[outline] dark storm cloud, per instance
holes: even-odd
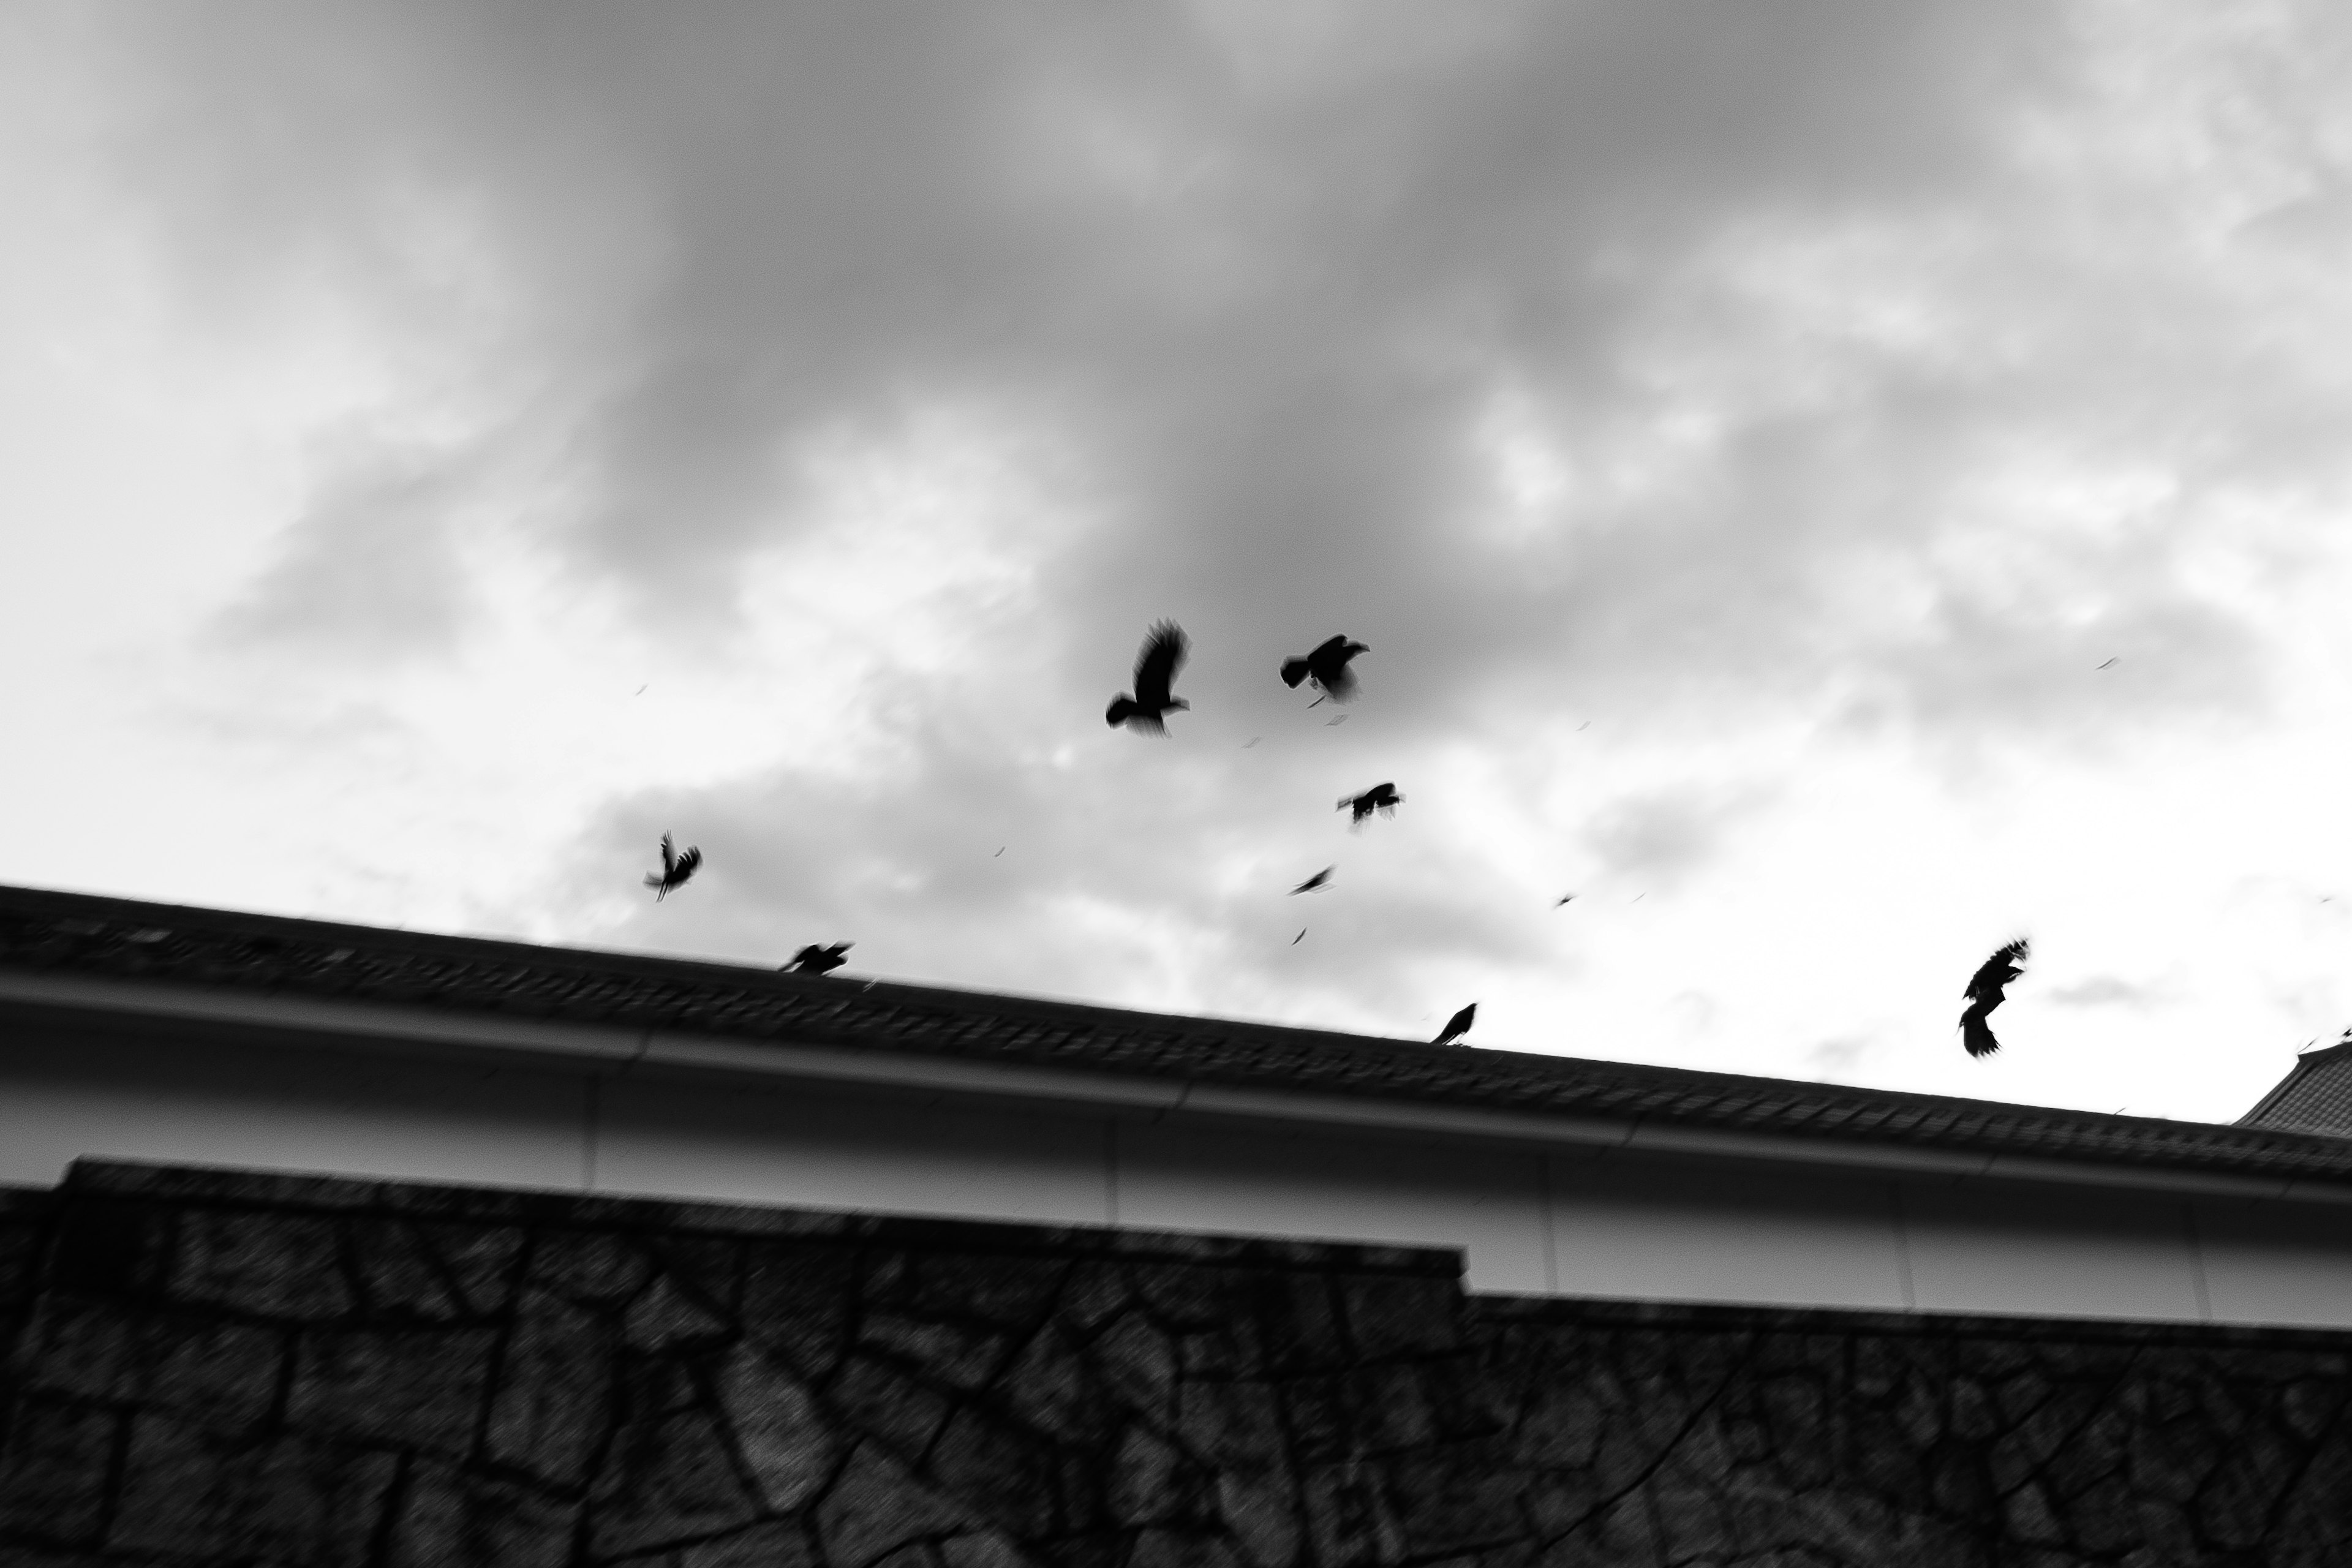
[[[822,454],[909,443],[937,416],[1000,439],[1068,524],[1035,548],[1033,602],[992,631],[992,670],[862,677],[887,765],[792,763],[612,803],[587,826],[563,898],[634,884],[656,835],[673,828],[711,857],[694,886],[621,928],[633,942],[852,942],[870,971],[1170,995],[1203,971],[1379,1010],[1450,963],[1531,962],[1538,941],[1497,911],[1521,895],[1414,839],[1460,808],[1386,755],[1239,751],[1297,713],[1272,675],[1281,657],[1342,631],[1371,645],[1348,745],[1376,723],[1392,756],[1459,745],[1497,757],[1598,714],[1611,735],[1811,720],[1953,751],[1995,740],[2075,748],[2260,704],[2263,632],[2208,570],[2341,492],[2343,398],[2262,300],[2342,243],[2324,209],[2236,232],[2198,215],[2232,140],[2284,146],[2303,100],[2269,91],[2273,56],[2179,50],[2189,88],[2100,15],[2047,5],[1802,0],[1375,7],[856,3],[782,7],[320,4],[192,11],[75,8],[58,27],[103,103],[111,160],[192,314],[232,337],[280,311],[373,324],[404,396],[465,431],[446,465],[324,485],[230,624],[247,637],[404,652],[463,624],[447,542],[480,522],[483,477],[537,466],[542,502],[500,524],[629,602],[644,625],[719,653],[746,619],[748,563],[828,529]],[[1557,826],[1631,889],[1692,878],[1775,790],[1766,764],[1748,794],[1649,786]],[[1166,615],[1195,639],[1174,737],[1156,751],[1101,730],[1143,626]],[[1333,858],[1330,800],[1391,776],[1413,804],[1350,854],[1299,947],[1279,890]]]
[[[1510,6],[1291,21],[1224,7],[607,8],[294,7],[164,20],[119,12],[93,47],[131,62],[117,145],[173,245],[217,295],[299,283],[358,289],[380,309],[467,337],[568,455],[559,547],[670,620],[706,621],[744,553],[790,529],[805,502],[794,456],[828,432],[879,429],[942,404],[1054,435],[1094,526],[1054,567],[1066,614],[1103,634],[1177,596],[1213,604],[1202,637],[1233,637],[1273,619],[1388,622],[1392,699],[1439,717],[1450,692],[1539,663],[1550,679],[1667,700],[1780,674],[1805,687],[1890,646],[1872,701],[2000,723],[2011,706],[1957,693],[1948,665],[2047,623],[2031,599],[1939,616],[1924,633],[1825,639],[1818,623],[1851,556],[1926,548],[1953,520],[1927,496],[1951,459],[1919,431],[1987,418],[1963,351],[1857,346],[1756,297],[1739,265],[1803,234],[1921,229],[1980,241],[2004,199],[2009,121],[2063,100],[2077,55],[2042,7],[1790,4]],[[1493,497],[1474,432],[1504,395],[1528,402],[1533,435],[1592,465],[1662,468],[1656,488],[1571,500],[1519,548],[1469,542]],[[1716,428],[1701,454],[1659,450],[1656,431],[1696,417]],[[2087,577],[2164,541],[2136,535],[2074,564]],[[2115,605],[2120,626],[2197,610],[2165,599]],[[2220,617],[2199,698],[2236,667]],[[1712,337],[1738,374],[1689,350]]]

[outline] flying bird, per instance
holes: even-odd
[[[1573,900],[1578,896],[1572,893],[1561,897],[1555,901],[1554,908],[1563,907]]]
[[[2097,668],[2103,670],[2112,667],[2119,661],[2119,657],[2112,657],[2097,667]]]
[[[1436,1037],[1433,1043],[1441,1046],[1452,1043],[1471,1030],[1478,1005],[1474,1002],[1461,1009],[1451,1017]]]
[[[698,847],[690,847],[681,853],[675,850],[673,836],[665,832],[660,841],[662,869],[658,874],[647,873],[644,879],[645,885],[656,889],[657,902],[662,900],[667,893],[685,884],[697,871],[702,861],[702,853]]]
[[[1961,1016],[1960,1025],[1965,1049],[1971,1058],[1981,1058],[2000,1048],[1987,1021],[1990,1013],[2004,1002],[2006,985],[2019,977],[2030,954],[2030,941],[2021,938],[1997,950],[1977,971],[1963,992],[1969,1004]]]
[[[1369,651],[1367,646],[1339,635],[1328,638],[1306,656],[1286,659],[1279,668],[1285,685],[1295,689],[1306,679],[1332,700],[1345,704],[1356,695],[1356,679],[1348,665],[1357,655]]]
[[[822,975],[845,964],[845,952],[855,942],[839,942],[824,946],[810,944],[800,950],[789,965],[785,966],[785,972]]]
[[[1323,868],[1289,891],[1291,896],[1314,890],[1325,885],[1337,867],[1333,866]]]
[[[1393,782],[1383,782],[1359,795],[1341,798],[1336,808],[1351,811],[1350,827],[1360,825],[1376,810],[1386,816],[1393,816],[1395,808],[1405,798],[1396,793]]]
[[[1293,942],[1290,945],[1297,945],[1303,938],[1306,933],[1306,929],[1302,928],[1301,931],[1297,935],[1294,937]]]
[[[1107,723],[1113,728],[1127,724],[1137,730],[1165,734],[1164,715],[1172,710],[1189,710],[1189,701],[1172,697],[1171,687],[1174,675],[1187,657],[1189,646],[1184,631],[1173,622],[1162,621],[1153,626],[1139,655],[1133,676],[1134,693],[1116,696],[1107,710]]]

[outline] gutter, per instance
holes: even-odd
[[[780,1088],[821,1084],[952,1098],[972,1097],[1155,1121],[1170,1118],[1234,1126],[1355,1131],[1599,1158],[1625,1153],[1770,1163],[1930,1183],[2016,1182],[2273,1204],[2352,1205],[2352,1181],[2250,1175],[2013,1153],[1963,1151],[1647,1123],[1644,1120],[1539,1113],[1268,1089],[690,1033],[378,1003],[20,971],[0,973],[0,1019],[132,1028],[160,1022],[175,1033],[227,1034],[273,1046],[541,1070],[599,1079],[637,1075]]]

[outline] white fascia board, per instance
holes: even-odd
[[[1893,1181],[1967,1183],[1991,1180],[2268,1203],[2352,1204],[2352,1183],[2313,1182],[1996,1152],[1983,1153],[1811,1136],[1644,1124],[1641,1120],[1539,1113],[1187,1080],[596,1024],[152,982],[0,973],[0,1018],[15,1006],[85,1016],[93,1024],[135,1020],[254,1031],[278,1047],[471,1061],[594,1077],[632,1074],[771,1085],[815,1084],[1076,1108],[1116,1116],[1197,1120],[1232,1124],[1351,1131],[1604,1157],[1618,1152],[1879,1173]]]

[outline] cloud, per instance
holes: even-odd
[[[337,459],[306,510],[284,534],[274,563],[214,619],[212,636],[234,648],[289,647],[306,658],[326,655],[376,663],[449,649],[465,626],[475,591],[457,551],[451,510],[467,499],[462,468],[453,469],[439,454],[373,450]]]
[[[2054,988],[2045,993],[2049,1000],[2062,1005],[2081,1007],[2118,1006],[2144,1010],[2156,1005],[2162,997],[2161,988],[2131,983],[2111,975],[2098,975],[2070,985]]]
[[[2129,712],[2240,706],[2259,689],[2247,630],[2182,575],[2194,499],[2139,517],[2021,516],[2001,487],[2050,445],[2113,423],[2115,394],[2209,342],[2156,338],[2103,371],[2053,301],[2107,288],[2119,251],[2018,239],[2014,219],[2071,196],[2066,169],[2021,144],[2029,125],[2094,161],[2115,133],[2085,77],[2099,60],[2035,7],[1786,4],[1732,17],[1706,6],[1491,7],[1471,22],[1401,10],[1345,26],[1253,21],[1214,5],[1104,15],[1013,5],[883,26],[852,6],[568,18],[551,53],[537,13],[326,6],[224,23],[97,32],[128,82],[121,139],[178,251],[220,289],[340,289],[356,309],[446,339],[509,397],[516,439],[559,438],[565,503],[544,517],[546,541],[674,628],[707,625],[744,559],[809,522],[800,460],[815,445],[945,408],[1046,434],[1092,521],[1054,567],[1079,630],[1104,634],[1172,600],[1207,603],[1203,637],[1344,616],[1385,626],[1398,701],[1435,721],[1465,687],[1604,689],[1646,707],[1818,698],[1933,727],[2054,732],[2116,721],[2116,689],[2073,679],[2086,654],[2136,649]],[[1518,522],[1479,436],[1500,402],[1518,406],[1516,446],[1565,478]],[[2151,293],[2191,289],[2174,253],[2128,264]],[[314,526],[365,552],[381,517],[362,507]],[[1913,615],[1851,614],[1886,577]]]
[[[1617,801],[1594,812],[1583,832],[1583,844],[1607,874],[1648,888],[1669,891],[1717,858],[1732,826],[1765,804],[1754,795],[1682,787]]]
[[[2026,779],[2278,722],[2293,672],[2277,612],[2327,563],[2347,496],[2345,132],[2332,79],[2344,25],[2317,12],[1823,0],[1461,7],[1197,5],[597,8],[329,4],[177,14],[59,5],[16,26],[76,93],[58,153],[140,237],[161,309],[316,473],[205,647],[397,692],[437,659],[457,709],[467,800],[525,779],[551,847],[533,885],[492,899],[501,925],[760,957],[841,938],[880,972],[1377,1024],[1507,972],[1577,1000],[1638,952],[1654,914],[1529,922],[1588,868],[1627,888],[1717,891],[1803,806],[1832,754],[1886,758],[1882,797],[1997,755]],[[1165,746],[1102,730],[1142,627],[1166,615],[1193,634],[1186,713]],[[627,658],[708,698],[624,747],[562,703]],[[1272,680],[1276,662],[1339,630],[1367,641],[1365,700],[1330,729]],[[640,908],[635,878],[663,829],[705,845],[710,868],[677,901]],[[1386,777],[1409,805],[1349,841],[1328,803]],[[1833,905],[1837,832],[1819,869],[1783,864],[1750,927],[1813,875]],[[1748,1026],[1730,989],[1675,975],[1655,990],[1715,997],[1726,1039]],[[1277,891],[1334,859],[1341,875],[1309,910]],[[562,810],[541,803],[549,754],[571,759]],[[1827,1051],[1854,1026],[1792,1005]],[[1929,919],[1929,889],[1879,921]]]

